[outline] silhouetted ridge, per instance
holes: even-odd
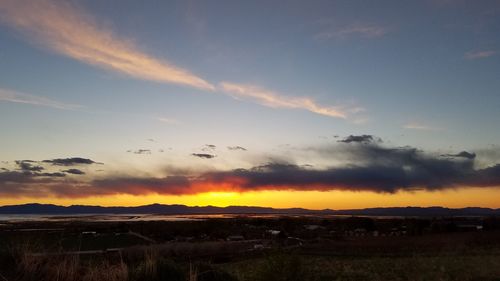
[[[155,204],[133,207],[108,207],[81,205],[61,206],[49,204],[41,204],[34,203],[30,204],[4,206],[0,207],[0,214],[40,214],[57,215],[61,214],[65,215],[74,214],[173,214],[312,214],[335,215],[379,216],[479,216],[500,215],[500,209],[496,209],[473,207],[454,209],[439,207],[402,207],[374,208],[343,210],[333,210],[329,209],[321,210],[311,210],[300,208],[295,208],[279,209],[267,207],[241,206],[216,207],[214,206],[195,206],[191,207],[183,205],[169,205]]]

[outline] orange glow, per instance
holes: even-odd
[[[0,198],[0,205],[20,204],[30,202],[49,203],[63,205],[80,204],[110,206],[136,206],[154,203],[171,204],[184,204],[190,206],[203,206],[208,205],[219,206],[240,205],[273,207],[277,208],[298,207],[313,209],[323,209],[327,208],[336,209],[400,206],[440,206],[456,208],[470,206],[500,208],[500,188],[464,188],[455,190],[433,191],[400,192],[393,194],[376,193],[365,191],[361,192],[345,191],[330,191],[326,192],[316,191],[261,191],[240,193],[236,192],[207,192],[194,195],[142,195],[138,196],[128,195],[121,195],[81,198],[77,199],[48,197],[44,198]]]

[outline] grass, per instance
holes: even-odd
[[[246,261],[223,265],[224,269],[233,274],[241,281],[253,281],[276,280],[286,281],[297,280],[311,281],[336,280],[465,280],[500,280],[500,255],[486,255],[460,256],[449,255],[439,256],[386,257],[364,257],[360,258],[352,257],[285,256],[279,255],[261,259]]]
[[[466,251],[462,248],[453,250],[448,249],[437,252],[415,251],[403,255],[399,252],[389,256],[387,252],[358,254],[359,248],[354,253],[339,255],[330,251],[331,255],[311,255],[298,249],[293,252],[287,251],[268,252],[265,256],[243,259],[220,264],[213,264],[206,258],[194,260],[178,259],[174,260],[172,249],[165,250],[158,246],[146,246],[112,254],[84,256],[76,255],[33,255],[38,249],[36,244],[12,244],[7,255],[2,255],[0,261],[0,281],[169,281],[297,281],[356,280],[500,280],[500,247],[473,247]],[[200,243],[200,248],[196,252],[214,250],[206,245],[211,243]],[[187,243],[181,243],[178,247],[188,247]],[[198,243],[193,243],[189,246],[195,248]]]
[[[78,235],[79,231],[68,232],[40,233],[7,231],[0,234],[0,281],[180,281],[315,281],[338,280],[500,280],[500,231],[461,233],[447,233],[402,237],[377,237],[325,239],[314,239],[298,248],[283,250],[276,242],[273,249],[258,251],[249,251],[257,241],[246,241],[228,242],[224,241],[170,242],[152,244],[138,237],[125,234],[116,236],[105,232],[95,235]],[[88,254],[69,254],[65,251],[110,248],[122,245],[127,248],[119,251]]]

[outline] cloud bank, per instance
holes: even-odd
[[[227,170],[213,170],[198,172],[170,167],[165,177],[142,177],[124,174],[119,176],[111,175],[99,177],[84,176],[77,170],[69,169],[59,172],[47,172],[36,167],[36,163],[46,163],[42,161],[18,160],[19,171],[3,170],[0,174],[0,195],[8,197],[19,196],[52,196],[78,198],[92,196],[124,194],[138,195],[153,194],[173,195],[194,194],[212,191],[225,191],[242,192],[268,190],[327,191],[335,190],[366,191],[381,193],[392,193],[402,190],[437,190],[467,187],[500,187],[500,165],[499,160],[483,168],[476,168],[476,153],[464,151],[454,154],[441,155],[424,151],[411,147],[386,147],[375,137],[368,135],[350,136],[344,139],[358,139],[363,141],[342,142],[337,144],[305,148],[312,155],[319,155],[327,160],[331,160],[331,165],[324,167],[316,167],[312,165],[301,165],[288,161],[272,161],[251,168]],[[209,159],[215,156],[208,154],[191,154],[196,157]],[[66,172],[79,177],[65,177]]]

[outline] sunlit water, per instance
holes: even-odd
[[[0,224],[3,222],[18,222],[41,221],[76,221],[99,222],[110,222],[133,221],[198,221],[210,219],[216,219],[247,218],[268,218],[291,217],[331,217],[351,217],[348,215],[294,215],[290,214],[286,215],[282,214],[205,214],[171,215],[145,214],[84,214],[58,215],[36,214],[21,214],[19,215],[0,215]],[[398,218],[394,216],[385,216],[381,217],[375,216],[363,216],[368,217],[381,219]]]

